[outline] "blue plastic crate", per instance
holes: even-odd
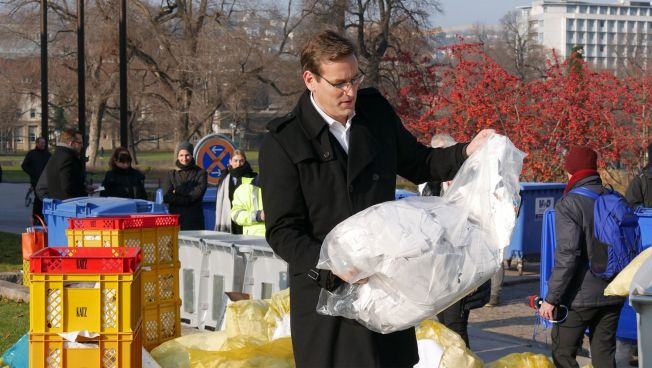
[[[541,236],[540,295],[546,297],[548,289],[548,281],[554,266],[554,255],[556,246],[555,233],[555,210],[547,210],[544,215],[543,226]],[[620,340],[637,341],[637,328],[636,313],[630,305],[627,298],[621,312],[616,335]],[[636,212],[639,218],[639,223],[644,250],[652,245],[652,208],[639,208]],[[548,328],[553,327],[550,322],[543,320],[543,324]]]
[[[105,217],[108,216],[118,216],[140,214],[167,214],[168,212],[165,205],[139,199],[130,199],[110,197],[81,197],[66,200],[44,199],[43,204],[43,210],[48,228],[48,246],[67,246],[68,244],[66,233],[68,226],[67,218]]]
[[[555,203],[562,197],[565,183],[520,183],[521,189],[521,205],[512,236],[506,255],[506,259],[538,258],[540,255],[541,243],[542,225],[545,211],[549,208],[554,208]]]

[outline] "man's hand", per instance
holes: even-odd
[[[545,301],[544,301],[539,309],[539,313],[541,317],[545,319],[550,321],[554,319],[553,314],[555,307],[555,306]]]
[[[334,275],[338,277],[342,280],[348,283],[352,283],[352,281],[353,280],[358,276],[359,272],[360,271],[354,268],[343,274],[337,274],[333,273]],[[366,284],[368,281],[368,277],[359,280],[355,282],[353,282],[355,284]]]
[[[486,141],[490,135],[495,134],[495,129],[485,129],[480,131],[466,147],[466,156],[470,156],[482,146]]]

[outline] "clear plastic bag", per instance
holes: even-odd
[[[493,134],[479,150],[466,160],[443,197],[412,197],[373,206],[340,223],[326,237],[322,245],[318,268],[330,270],[350,282],[331,292],[322,290],[317,307],[319,313],[354,319],[372,330],[382,333],[389,333],[417,325],[421,321],[432,317],[488,280],[502,263],[503,250],[509,243],[520,201],[519,176],[525,154],[516,148],[507,137]],[[367,277],[369,281],[363,285],[354,283]]]

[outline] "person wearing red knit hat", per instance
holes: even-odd
[[[601,179],[597,169],[597,153],[589,147],[575,146],[570,149],[565,158],[563,166],[569,177],[564,196],[555,206],[556,245],[553,270],[548,283],[548,292],[539,310],[540,315],[545,319],[555,321],[551,334],[553,360],[556,367],[579,367],[575,356],[582,343],[584,332],[588,327],[592,362],[594,368],[615,367],[616,333],[620,312],[624,302],[624,297],[603,296],[604,290],[609,282],[591,273],[589,266],[589,256],[594,257],[600,246],[594,235],[594,199],[569,191],[582,187],[599,194],[604,191]]]

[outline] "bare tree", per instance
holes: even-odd
[[[494,53],[494,55],[502,55],[501,59],[507,58],[508,63],[502,62],[503,66],[509,71],[523,80],[528,80],[540,77],[545,67],[545,55],[542,46],[536,43],[536,35],[533,30],[533,26],[529,20],[518,11],[512,11],[501,17],[501,25],[502,45],[505,49],[505,53],[501,52]]]

